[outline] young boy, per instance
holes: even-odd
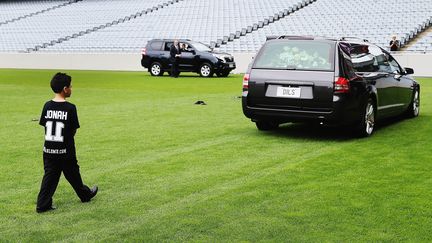
[[[52,204],[52,199],[59,181],[62,170],[65,177],[71,185],[82,202],[89,202],[97,193],[99,187],[95,186],[91,189],[83,184],[79,170],[79,166],[76,157],[74,138],[76,131],[80,126],[75,105],[66,101],[66,98],[70,97],[72,92],[71,77],[64,73],[56,73],[51,81],[51,87],[55,94],[54,99],[46,102],[43,108],[39,124],[45,127],[45,141],[43,151],[44,173],[38,198],[36,211],[40,213],[56,209]]]

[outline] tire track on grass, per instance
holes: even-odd
[[[124,169],[130,167],[144,164],[157,161],[166,158],[192,152],[219,145],[226,143],[238,141],[244,137],[241,135],[233,135],[227,136],[219,137],[215,139],[209,139],[197,141],[194,141],[193,144],[186,145],[182,145],[178,149],[160,150],[150,152],[148,151],[144,151],[134,156],[116,164],[109,167],[99,168],[90,171],[93,172],[98,172],[97,175],[98,176],[114,172],[120,169]]]
[[[148,222],[151,222],[167,216],[179,210],[217,198],[232,191],[248,185],[256,181],[257,178],[262,178],[271,176],[294,168],[300,164],[319,157],[325,153],[329,153],[340,150],[340,144],[336,143],[329,147],[328,144],[302,156],[295,162],[281,162],[258,171],[254,171],[244,176],[229,180],[202,191],[194,193],[174,201],[167,203],[145,212],[144,215],[139,215],[127,218],[122,222],[126,225],[133,225],[133,227],[129,227],[119,230],[118,226],[112,226],[109,231],[116,232],[116,237],[120,234],[126,234],[138,230],[140,227]],[[89,232],[78,234],[72,238],[67,240],[77,240],[81,239],[81,236],[88,235]],[[113,238],[113,236],[108,236],[97,240],[109,240]],[[93,233],[97,233],[95,230]]]

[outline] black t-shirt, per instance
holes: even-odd
[[[397,40],[393,41],[392,39],[390,42],[390,50],[393,51],[398,51],[399,47],[399,41]]]
[[[76,158],[74,139],[74,131],[80,127],[77,114],[76,108],[74,104],[67,102],[56,102],[51,100],[46,102],[43,108],[39,124],[45,127],[45,140],[43,152],[44,157],[51,158]]]

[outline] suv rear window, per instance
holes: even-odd
[[[306,70],[329,71],[334,71],[334,44],[326,42],[301,40],[291,40],[289,41],[281,41],[269,42],[262,48],[264,48],[256,59],[254,68],[261,69],[285,69]]]
[[[150,46],[152,50],[161,50],[163,43],[162,41],[153,41],[155,42],[151,42]]]

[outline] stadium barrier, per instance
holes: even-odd
[[[116,53],[108,53],[104,54],[94,53],[9,53],[0,53],[0,68],[31,69],[49,69],[72,70],[102,70],[125,71],[144,71],[140,64],[141,56],[136,54]],[[429,67],[432,62],[432,53],[399,52],[394,55],[403,67],[412,67],[415,71],[415,76],[432,77],[432,69]],[[233,73],[244,73],[255,54],[251,53],[233,53],[237,66]]]

